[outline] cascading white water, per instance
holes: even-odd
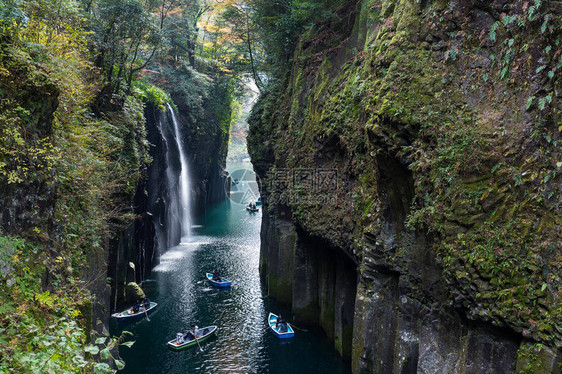
[[[191,217],[190,216],[189,204],[190,194],[189,173],[187,160],[184,148],[182,142],[176,117],[174,111],[168,103],[168,108],[170,112],[174,128],[174,135],[179,152],[181,170],[179,175],[178,186],[179,201],[180,207],[179,212],[180,234],[181,232],[180,242],[184,241],[190,234]]]

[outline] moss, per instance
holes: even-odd
[[[524,13],[519,20],[522,25],[502,26],[494,45],[486,46],[489,36],[485,27],[479,29],[449,21],[459,17],[446,1],[430,2],[421,13],[417,2],[367,1],[359,3],[360,13],[353,30],[361,35],[335,55],[328,54],[308,67],[295,66],[287,87],[261,100],[277,109],[263,115],[259,125],[253,125],[256,136],[273,143],[270,163],[308,168],[337,167],[344,171],[345,193],[338,191],[337,197],[353,204],[353,208],[290,205],[294,218],[305,231],[314,232],[336,245],[356,252],[362,273],[369,266],[361,255],[370,251],[370,244],[363,249],[365,232],[385,239],[387,197],[380,181],[396,176],[380,175],[379,155],[395,158],[412,173],[414,197],[409,208],[408,226],[421,236],[427,233],[427,253],[434,253],[443,267],[442,278],[449,292],[458,295],[470,318],[484,320],[522,332],[548,344],[560,343],[562,336],[551,327],[562,322],[559,293],[561,289],[560,235],[556,228],[560,226],[557,187],[561,179],[557,172],[559,131],[550,118],[557,115],[557,109],[523,108],[531,92],[530,86],[542,87],[546,77],[537,77],[537,69],[528,58],[530,51],[550,62],[554,34],[539,36],[540,23],[528,24]],[[397,249],[380,246],[395,271],[408,272],[403,264],[411,255],[405,233],[392,237]],[[303,41],[294,56],[311,56],[313,51]],[[508,14],[519,18],[523,3],[516,1]],[[268,148],[253,141],[259,155],[265,155]],[[508,78],[500,77],[505,66],[513,70]],[[290,102],[291,127],[287,130],[288,106]],[[509,53],[510,39],[515,37],[517,42]],[[520,49],[518,43],[527,44],[528,50]],[[293,195],[302,196],[308,192],[296,191]],[[279,134],[272,141],[267,134]],[[508,53],[516,56],[507,62]]]
[[[359,318],[357,312],[354,321],[354,326],[353,328],[354,332],[353,337],[354,335],[351,354],[352,372],[356,373],[360,372],[361,357],[362,357],[364,353],[364,349],[365,339],[363,338],[365,334],[363,322],[363,318]],[[365,307],[364,303],[362,301],[362,288],[359,287],[357,292],[356,305],[356,310],[363,311]]]
[[[269,274],[268,279],[268,295],[269,295],[277,300],[281,303],[286,304],[290,304],[292,300],[292,284],[277,277],[273,275]]]
[[[552,361],[552,352],[547,352],[547,348],[543,344],[524,343],[521,344],[518,353],[516,367],[516,374],[547,374],[552,373],[555,365]]]
[[[350,360],[352,356],[352,344],[354,329],[352,326],[344,326],[342,330],[342,334],[340,338],[341,342],[341,347],[336,347],[336,348],[344,360]]]
[[[158,109],[162,112],[166,111],[166,104],[169,103],[172,105],[174,105],[172,100],[169,94],[160,88],[154,85],[147,82],[139,81],[133,81],[133,91],[137,97],[146,103]]]
[[[86,336],[86,341],[88,342],[92,341],[91,336],[91,332],[93,325],[93,302],[90,300],[84,300],[78,309],[79,309],[81,317],[79,321],[80,322],[80,326],[83,330]]]

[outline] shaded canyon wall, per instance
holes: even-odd
[[[363,1],[348,1],[334,19],[308,31],[300,40],[288,76],[273,83],[255,106],[250,121],[249,152],[262,183],[263,213],[260,270],[271,296],[292,306],[295,320],[321,325],[344,359],[349,359],[354,373],[560,373],[562,337],[561,293],[561,157],[560,53],[560,2],[490,1]]]
[[[153,267],[159,263],[159,258],[169,247],[180,243],[180,230],[178,218],[181,214],[178,202],[178,184],[170,184],[168,173],[179,176],[181,165],[170,112],[163,112],[149,105],[145,111],[147,139],[150,145],[149,151],[152,161],[147,167],[146,176],[137,187],[134,206],[136,218],[133,224],[120,233],[113,241],[109,259],[109,268],[108,275],[112,280],[112,309],[126,303],[125,286],[130,281],[142,282]],[[227,174],[224,170],[228,143],[228,133],[216,130],[222,127],[221,120],[229,121],[230,115],[225,119],[213,112],[211,106],[204,112],[207,116],[206,120],[197,123],[197,129],[179,105],[178,124],[189,165],[190,179],[189,194],[192,219],[204,213],[206,207],[226,199],[227,193],[224,186],[229,186]],[[129,261],[136,265],[134,271],[129,265]],[[219,90],[217,95],[225,94]]]

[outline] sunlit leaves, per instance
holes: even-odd
[[[67,373],[86,372],[88,366],[93,366],[85,358],[86,351],[92,351],[92,347],[84,347],[85,335],[77,322],[71,319],[76,306],[74,299],[58,292],[41,291],[41,275],[45,270],[45,256],[40,247],[31,245],[20,239],[0,237],[0,289],[0,297],[2,301],[0,308],[0,321],[13,321],[2,325],[0,332],[0,350],[5,354],[0,364],[0,372],[40,372]],[[5,280],[15,277],[15,281],[10,287]]]
[[[94,345],[87,345],[84,349],[85,352],[88,353],[95,355],[99,353],[99,347],[98,347]]]
[[[41,305],[49,308],[53,308],[54,306],[54,300],[49,291],[45,291],[45,292],[38,294],[35,295],[35,300],[37,300],[40,304]]]
[[[124,342],[119,345],[121,345],[125,346],[129,348],[131,348],[134,343],[134,341],[127,341],[129,342]]]

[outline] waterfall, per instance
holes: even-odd
[[[176,212],[178,215],[177,220],[179,221],[180,231],[180,243],[190,235],[190,229],[191,223],[189,206],[190,192],[189,194],[190,188],[188,164],[179,129],[178,123],[173,110],[168,103],[168,109],[171,115],[174,131],[174,136],[177,146],[179,155],[180,169],[179,177],[170,171],[172,171],[170,164],[168,166],[168,177],[170,180],[170,186],[177,185],[178,202],[172,200],[170,204],[178,204],[179,208]],[[172,221],[169,225],[176,225],[177,223]],[[173,230],[176,228],[171,228],[169,229]]]

